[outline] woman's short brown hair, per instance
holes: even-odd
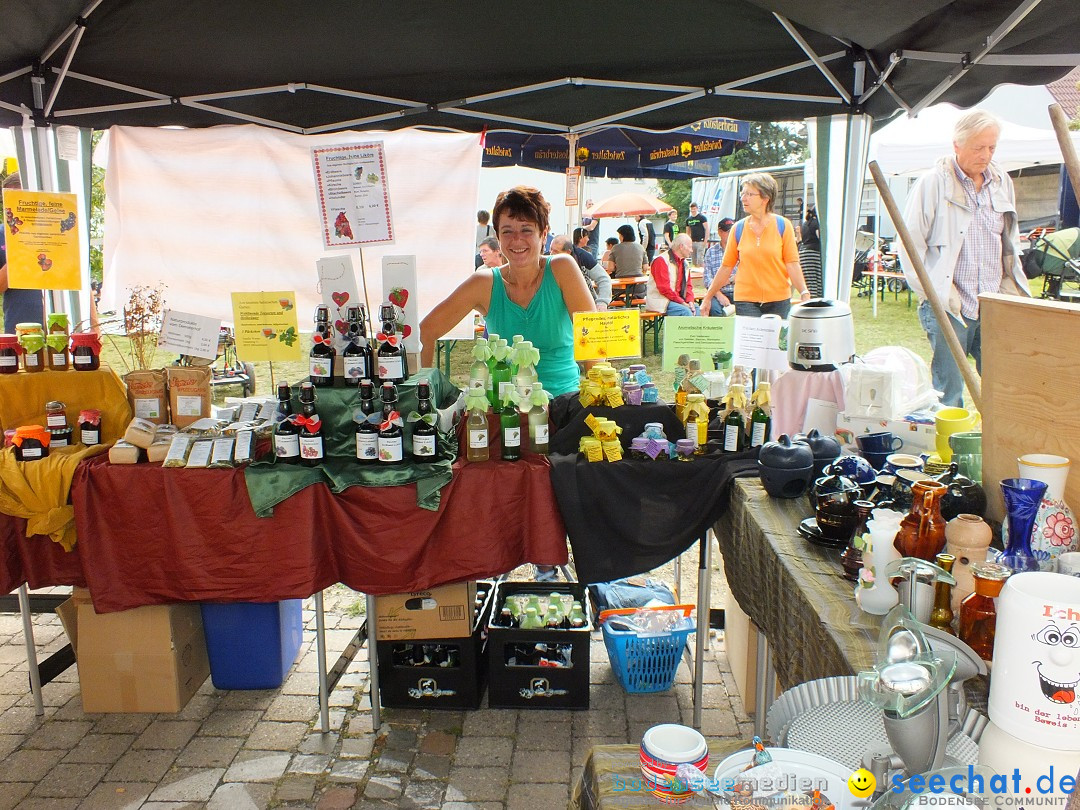
[[[548,230],[550,206],[537,188],[523,186],[517,186],[507,191],[502,192],[498,195],[492,214],[494,227],[498,230],[500,218],[505,215],[511,216],[536,223],[542,232]]]
[[[773,212],[775,202],[779,192],[779,185],[775,179],[771,174],[764,172],[759,172],[746,175],[742,179],[742,184],[752,186],[766,201],[766,212]]]

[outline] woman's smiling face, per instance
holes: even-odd
[[[541,255],[546,234],[536,222],[504,214],[500,219],[498,230],[498,237],[502,253],[511,264],[523,264],[529,261],[538,262]]]

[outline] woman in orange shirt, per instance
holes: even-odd
[[[722,264],[701,303],[700,314],[708,316],[714,297],[724,307],[730,303],[720,289],[728,282],[734,267],[738,265],[734,289],[736,315],[756,317],[766,314],[776,314],[786,319],[791,305],[791,287],[795,288],[803,301],[811,298],[800,265],[793,224],[785,218],[773,213],[773,206],[779,190],[776,180],[768,173],[752,173],[744,178],[740,198],[747,217],[730,230]]]

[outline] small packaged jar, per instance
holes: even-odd
[[[5,333],[0,335],[0,373],[7,374],[13,374],[18,372],[19,368],[19,356],[22,352],[17,335]]]
[[[642,404],[655,404],[659,402],[659,393],[655,383],[649,382],[641,384],[642,394]]]
[[[101,346],[98,337],[95,333],[77,333],[71,335],[70,343],[71,351],[71,363],[76,371],[91,371],[98,370],[100,366],[100,358]]]
[[[46,369],[46,342],[44,336],[39,333],[28,333],[19,336],[19,343],[23,350],[23,362],[25,370],[32,373],[40,372]]]
[[[87,409],[80,411],[79,417],[80,441],[84,446],[93,446],[101,443],[101,412],[97,409]]]
[[[68,423],[67,419],[65,402],[59,401],[50,401],[45,404],[46,422],[46,427],[50,429],[66,427]]]
[[[653,422],[653,423],[645,423],[643,435],[646,439],[666,439],[663,426],[662,423]]]
[[[697,445],[696,441],[692,439],[681,438],[676,440],[676,447],[677,459],[680,461],[692,461],[694,456]]]
[[[31,322],[20,322],[15,325],[15,332],[17,337],[21,338],[28,335],[34,335],[45,336],[43,328],[41,323]]]
[[[628,382],[623,385],[623,392],[626,404],[633,405],[641,405],[642,401],[642,390],[640,385]]]
[[[64,334],[51,334],[46,337],[46,347],[47,369],[57,371],[66,371],[69,367],[69,353],[68,349],[69,337],[65,332]]]
[[[17,427],[13,439],[16,461],[30,461],[39,460],[48,456],[51,437],[47,429],[39,425]]]
[[[631,440],[631,445],[629,453],[629,458],[637,460],[647,460],[648,458],[646,451],[648,439],[644,437],[636,437]]]

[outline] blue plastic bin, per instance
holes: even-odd
[[[201,607],[212,680],[215,687],[222,690],[245,689],[271,689],[280,687],[299,651],[302,638],[301,599],[267,603],[203,603]]]

